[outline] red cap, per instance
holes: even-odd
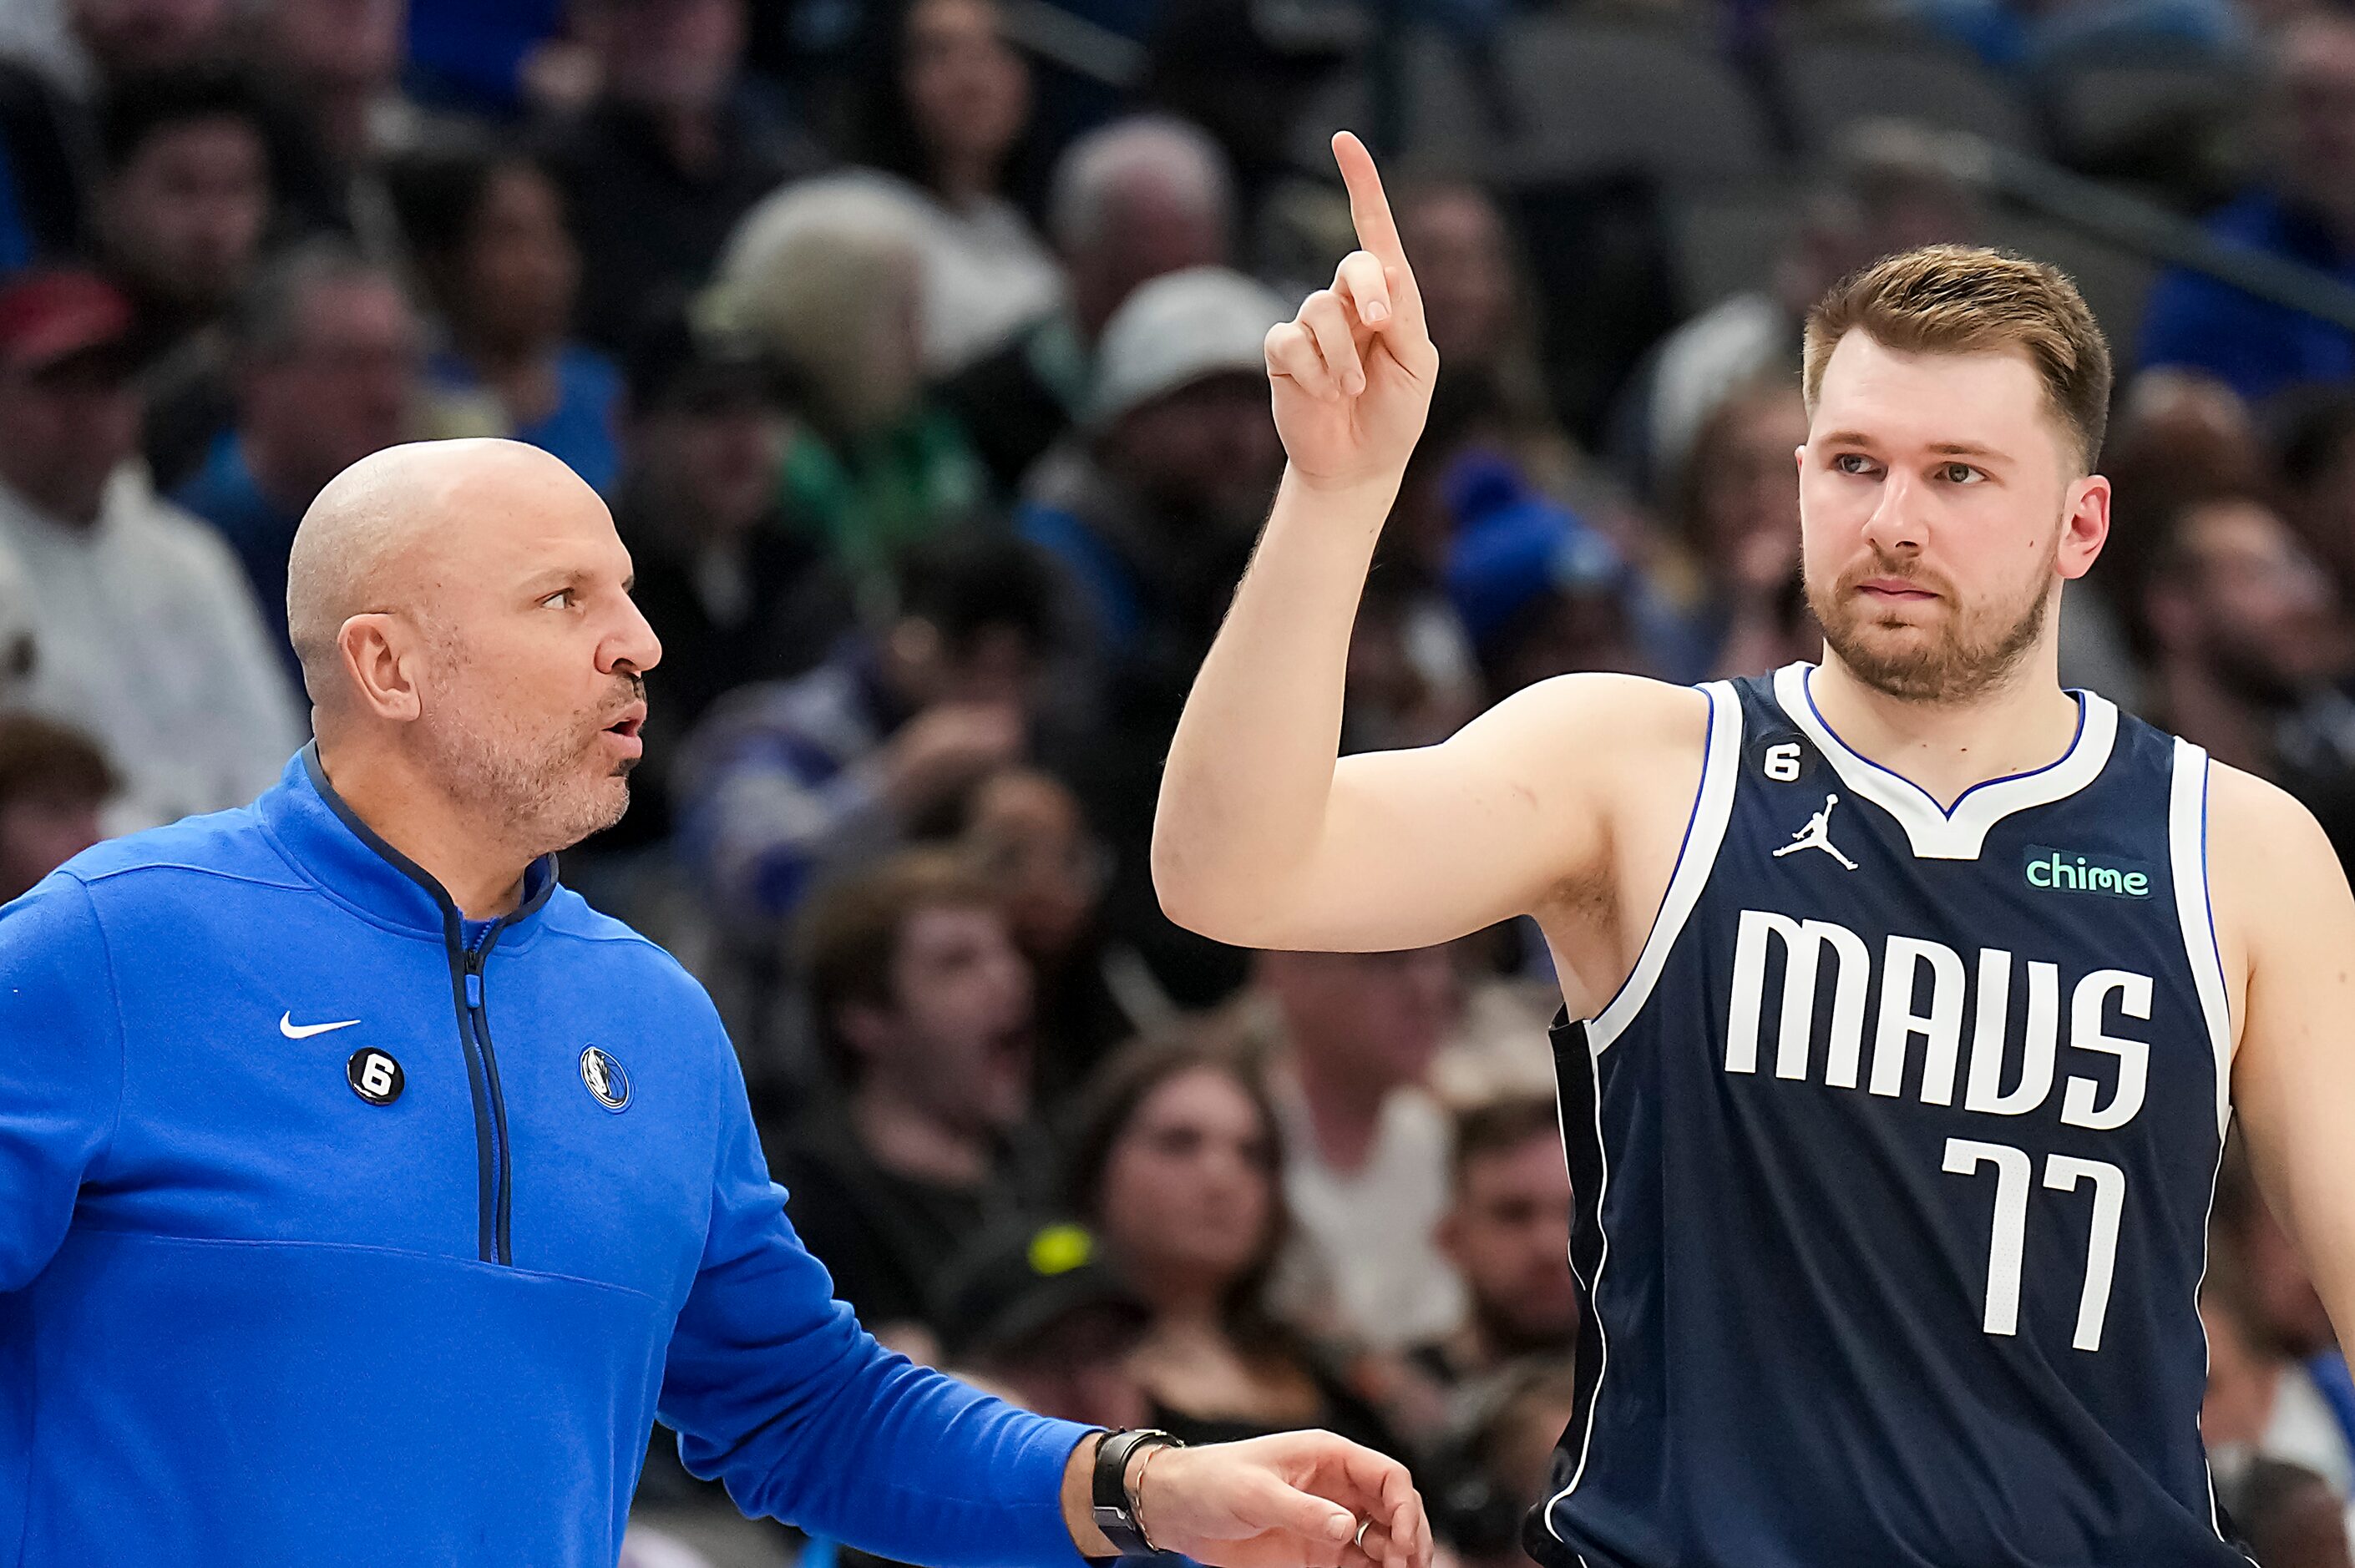
[[[79,353],[123,342],[132,332],[133,306],[123,291],[92,272],[58,270],[27,273],[0,290],[0,363],[18,373],[38,372]]]

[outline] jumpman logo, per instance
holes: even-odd
[[[1829,854],[1845,868],[1853,872],[1858,865],[1829,841],[1828,821],[1839,797],[1834,793],[1828,795],[1824,808],[1813,815],[1806,826],[1792,835],[1794,842],[1772,852],[1774,857],[1778,858],[1808,848],[1819,849]]]

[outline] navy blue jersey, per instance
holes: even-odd
[[[1587,1290],[1575,1414],[1527,1535],[1533,1554],[1557,1568],[2246,1567],[2220,1531],[2199,1427],[2207,1348],[2196,1305],[2227,1107],[2230,1027],[2203,863],[2207,757],[2084,692],[2072,748],[2051,767],[1977,785],[1946,811],[1913,784],[1849,750],[1813,707],[1806,664],[1712,686],[1704,776],[1663,906],[1631,978],[1594,1019],[1555,1028],[1564,1129],[1578,1201],[1572,1265]]]

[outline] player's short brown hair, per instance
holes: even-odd
[[[2016,348],[2027,353],[2044,383],[2051,409],[2070,432],[2085,472],[2094,471],[2105,431],[2113,373],[2110,351],[2104,334],[2072,280],[2049,265],[2000,250],[1939,244],[1888,258],[1841,281],[1812,308],[1805,326],[1803,386],[1810,413],[1817,403],[1826,366],[1839,339],[1851,330],[1861,330],[1882,345],[1901,352],[1960,354]]]

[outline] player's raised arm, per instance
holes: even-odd
[[[1372,552],[1425,417],[1438,366],[1414,279],[1369,154],[1346,132],[1334,139],[1360,245],[1290,322],[1270,331],[1266,349],[1275,420],[1290,460],[1259,549],[1194,686],[1175,737],[1157,806],[1152,863],[1158,895],[1172,919],[1217,938],[1246,946],[1378,949],[1430,944],[1533,907],[1553,885],[1577,880],[1600,859],[1603,836],[1562,742],[1584,731],[1581,746],[1662,707],[1663,688],[1593,676],[1550,683],[1505,703],[1443,747],[1337,760],[1348,644]]]
[[[2228,973],[2245,972],[2244,995],[2233,999],[2240,1034],[2232,1074],[2234,1108],[2268,1204],[2297,1246],[2344,1343],[2355,1336],[2355,1141],[2347,1131],[2355,1109],[2355,899],[2331,845],[2307,810],[2280,790],[2229,768],[2211,769],[2209,813],[2209,863]]]

